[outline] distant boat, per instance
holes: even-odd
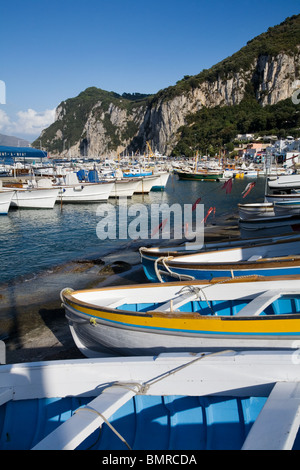
[[[14,193],[13,189],[12,191],[0,190],[0,215],[7,215],[8,213],[12,198],[14,194]]]
[[[223,171],[215,170],[192,171],[176,170],[176,174],[178,175],[179,179],[186,180],[211,181],[220,181],[223,177]]]
[[[232,280],[216,279],[211,282],[205,281],[174,282],[163,284],[149,284],[74,291],[68,288],[60,293],[74,341],[81,352],[88,357],[98,357],[104,355],[154,355],[164,352],[184,352],[214,351],[226,348],[239,349],[293,348],[296,340],[300,340],[300,276],[269,278],[254,277],[248,281],[237,278]]]
[[[257,351],[247,352],[225,351],[218,353],[188,353],[130,358],[59,360],[7,365],[0,365],[1,402],[0,407],[0,449],[5,450],[54,450],[91,449],[107,451],[101,455],[101,461],[104,465],[112,459],[128,459],[122,462],[135,462],[136,454],[129,454],[128,450],[150,450],[151,460],[155,455],[151,449],[164,452],[158,455],[159,461],[184,465],[197,463],[198,455],[193,452],[199,450],[299,450],[299,368],[296,364],[299,357],[296,351]],[[120,450],[122,454],[111,451]]]

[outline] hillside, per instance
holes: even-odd
[[[53,154],[70,151],[73,156],[84,155],[92,156],[114,154],[124,151],[144,151],[147,139],[151,141],[154,148],[167,155],[176,154],[192,154],[196,148],[202,151],[210,144],[214,148],[229,142],[236,133],[251,132],[293,133],[298,135],[299,121],[299,108],[291,102],[291,96],[294,89],[295,81],[300,79],[300,15],[289,18],[248,42],[242,49],[212,67],[194,76],[186,76],[175,85],[160,91],[154,95],[123,94],[122,96],[93,87],[87,89],[75,97],[62,102],[56,110],[56,121],[42,133],[38,140],[42,140],[42,145]]]

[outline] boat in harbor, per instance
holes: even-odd
[[[0,215],[7,215],[9,210],[12,199],[14,195],[14,191],[13,190],[9,191],[1,190],[0,188]]]
[[[282,175],[275,177],[268,177],[267,183],[268,183],[269,188],[274,190],[289,189],[300,189],[300,174],[290,174],[288,175]]]
[[[261,217],[249,219],[239,219],[239,225],[242,238],[253,237],[253,233],[256,233],[262,236],[266,236],[270,234],[277,235],[284,233],[291,233],[300,231],[300,215],[294,214],[281,215],[276,215],[269,217]]]
[[[194,353],[162,354],[158,356],[65,360],[5,365],[0,366],[0,450],[84,450],[121,451],[129,456],[117,458],[136,459],[135,454],[127,454],[127,450],[170,451],[167,458],[177,465],[183,455],[184,464],[197,457],[193,454],[181,452],[187,450],[296,450],[300,449],[299,428],[299,356],[296,351],[245,351],[239,352],[227,350],[217,353]],[[104,464],[118,455],[105,452],[101,457]]]
[[[273,203],[269,202],[266,202],[262,203],[258,203],[238,204],[238,208],[239,216],[242,219],[246,219],[262,217],[270,217],[275,215]]]
[[[275,191],[267,191],[269,192],[265,194],[265,202],[274,203],[278,202],[291,201],[300,201],[300,193],[296,190],[285,190],[287,191],[281,190],[277,190],[279,191],[273,190]]]
[[[141,260],[145,275],[150,281],[157,282],[157,281],[164,282],[172,280],[204,279],[208,280],[218,277],[231,277],[255,275],[269,276],[295,274],[300,274],[300,236],[296,234],[290,238],[289,236],[276,239],[276,236],[271,241],[266,238],[247,244],[247,240],[242,243],[230,247],[226,246],[215,249],[202,249],[198,251],[190,253],[187,250],[180,253],[175,253],[162,251],[159,256],[150,249],[144,248],[140,248]],[[249,223],[253,220],[265,220],[263,219],[249,219]]]
[[[179,179],[184,180],[210,181],[218,181],[222,180],[223,176],[223,171],[215,170],[211,170],[205,169],[207,170],[188,171],[190,170],[176,170],[176,173]]]
[[[11,206],[20,209],[53,209],[59,194],[59,188],[37,188],[29,187],[27,188],[16,188],[13,196],[11,200]]]
[[[94,202],[107,201],[112,190],[114,186],[114,181],[108,181],[80,183],[76,173],[67,173],[66,176],[57,181],[53,186],[59,189],[58,195],[57,202],[64,203],[87,203]]]
[[[136,189],[134,193],[137,194],[148,194],[152,189],[154,187],[160,184],[161,183],[160,176],[158,175],[149,175],[147,176],[143,176],[143,177],[139,179],[139,184]]]
[[[274,212],[276,216],[285,215],[300,215],[300,198],[299,200],[293,201],[290,200],[286,201],[278,201],[274,203]]]
[[[104,355],[126,356],[135,355],[154,355],[164,352],[182,352],[217,351],[225,348],[240,349],[259,349],[293,348],[296,341],[300,339],[300,293],[298,276],[263,277],[257,276],[246,279],[215,279],[211,281],[190,281],[159,284],[155,283],[74,291],[68,287],[61,292],[61,297],[74,341],[79,350],[87,357],[98,357]]]

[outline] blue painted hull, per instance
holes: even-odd
[[[195,450],[240,449],[251,427],[266,401],[266,397],[214,397],[210,396],[200,397],[177,396],[137,396],[121,407],[109,420],[118,431],[126,440],[133,450]],[[15,402],[11,401],[0,408],[0,450],[28,450],[32,448],[42,439],[68,419],[73,414],[75,410],[89,402],[91,398],[68,397],[53,399],[34,399]],[[96,431],[77,448],[81,450],[90,448],[96,450],[128,450],[126,446],[105,423],[100,430]]]
[[[201,267],[189,268],[181,267],[170,265],[170,269],[174,276],[169,273],[160,265],[158,265],[160,274],[164,281],[173,281],[179,278],[177,276],[191,276],[197,280],[210,280],[216,277],[231,277],[255,275],[268,276],[276,276],[300,274],[300,262],[299,265],[293,266],[285,266],[274,268],[260,268],[259,265],[254,265],[249,268],[240,269],[236,268],[228,269],[215,269],[206,265],[204,269],[199,268]],[[157,275],[157,272],[155,268],[155,259],[151,260],[143,258],[142,263],[145,274],[149,281],[156,282],[160,281]]]

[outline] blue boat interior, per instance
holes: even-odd
[[[195,300],[197,301],[189,301],[177,309],[177,311],[192,313],[198,313],[204,316],[210,315],[227,316],[235,316],[242,308],[246,306],[248,302],[244,300],[225,300],[207,301],[205,300],[201,301]],[[265,309],[260,315],[272,315],[295,314],[300,313],[300,297],[292,296],[294,297],[282,297],[274,301],[267,307]],[[162,303],[137,303],[127,304],[127,303],[117,307],[117,309],[135,312],[145,312],[155,310],[164,304]]]
[[[253,424],[266,401],[266,397],[232,397],[208,396],[204,397],[186,396],[149,396],[137,395],[124,405],[112,415],[109,421],[133,450],[195,450],[240,449]],[[88,403],[93,398],[83,398],[65,397],[67,398],[37,399],[8,402],[0,408],[0,450],[22,450],[30,449],[72,415],[76,409]],[[108,426],[105,424],[92,433],[77,449],[114,450],[127,450],[126,446]],[[294,449],[300,449],[300,434],[299,431],[294,444]]]

